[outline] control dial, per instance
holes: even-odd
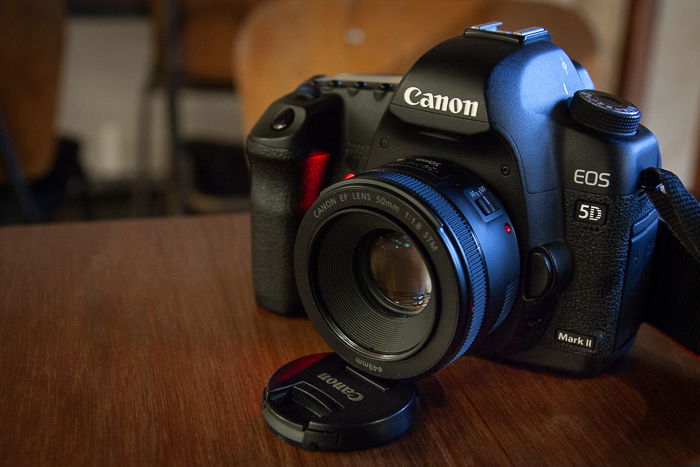
[[[580,90],[575,93],[570,106],[570,115],[577,122],[591,129],[607,134],[619,136],[632,136],[636,134],[641,117],[641,111],[634,105],[629,102],[611,94],[595,90]]]

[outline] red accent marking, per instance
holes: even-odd
[[[302,213],[306,212],[318,197],[324,186],[324,177],[330,153],[326,152],[313,150],[309,154],[301,163],[301,167],[302,177],[300,189],[300,208]]]
[[[276,379],[276,383],[281,383],[298,374],[330,354],[328,353],[322,353],[305,357],[292,362],[285,366],[283,370],[278,375]]]
[[[343,180],[347,180],[351,178],[355,177],[356,174],[352,173],[350,173],[346,174],[343,178]]]
[[[512,228],[509,224],[505,224],[504,227],[504,229],[507,234],[511,234],[512,232]]]

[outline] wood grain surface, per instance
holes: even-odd
[[[202,218],[188,218],[6,228],[0,230],[0,464],[7,465],[335,465],[684,465],[700,458],[700,362],[650,327],[643,326],[636,346],[612,371],[594,379],[568,379],[508,366],[468,356],[418,384],[421,401],[420,418],[406,435],[385,447],[352,453],[307,452],[287,445],[271,434],[260,416],[261,393],[268,377],[281,365],[300,356],[328,350],[306,319],[281,318],[258,308],[254,302],[250,271],[249,218],[243,215]]]

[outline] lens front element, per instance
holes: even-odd
[[[425,261],[417,245],[405,234],[394,231],[386,231],[378,235],[371,241],[369,251],[370,270],[374,285],[385,299],[399,309],[401,313],[410,315],[419,313],[424,309],[430,299],[432,291],[432,284],[429,271]]]

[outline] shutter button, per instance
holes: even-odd
[[[294,112],[292,108],[287,108],[278,114],[271,125],[271,128],[276,131],[280,131],[285,129],[293,122],[294,118]]]

